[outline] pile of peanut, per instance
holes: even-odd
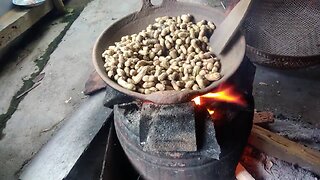
[[[156,91],[175,90],[179,91],[188,90],[198,90],[204,88],[213,82],[218,80],[222,77],[219,72],[221,65],[219,59],[210,53],[211,49],[208,43],[210,37],[215,29],[215,25],[211,22],[204,20],[194,23],[191,15],[188,14],[175,17],[164,16],[155,19],[156,23],[150,25],[144,30],[136,34],[129,35],[122,37],[120,42],[115,42],[115,46],[109,46],[102,55],[105,59],[105,67],[109,78],[115,81],[121,86],[130,90],[145,94],[149,94]]]

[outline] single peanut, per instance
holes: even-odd
[[[220,73],[215,72],[215,73],[206,74],[205,77],[207,80],[212,81],[216,81],[220,79],[221,77]]]
[[[176,81],[171,81],[172,86],[174,90],[178,91],[182,89],[176,84]]]
[[[142,86],[144,88],[150,88],[155,86],[155,83],[153,82],[144,82]]]
[[[186,14],[182,15],[181,16],[181,20],[185,23],[187,23],[191,21],[192,19],[191,15],[190,14],[184,15]]]
[[[167,78],[167,74],[165,73],[163,73],[158,76],[158,80],[161,81],[165,80]]]
[[[202,76],[201,75],[197,75],[196,77],[196,81],[199,86],[201,89],[204,88],[205,88],[205,84]]]
[[[200,89],[198,85],[196,84],[195,83],[192,87],[192,90],[199,90]]]
[[[161,91],[164,91],[165,89],[165,85],[160,83],[157,83],[156,86],[157,89]]]
[[[145,77],[146,72],[147,74],[148,67],[146,66],[144,66],[137,75],[132,77],[132,78],[135,82],[135,84],[138,84],[142,79],[144,75]]]
[[[131,90],[135,90],[135,88],[136,88],[134,84],[129,83],[122,79],[124,78],[120,77],[117,81],[118,84],[127,89]]]
[[[188,81],[187,81],[185,85],[185,88],[190,89],[191,89],[194,84],[194,81],[192,80]]]

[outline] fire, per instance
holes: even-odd
[[[200,96],[195,97],[192,101],[195,101],[193,102],[197,105],[201,105],[201,100]]]
[[[246,104],[246,102],[241,94],[234,89],[233,86],[229,86],[227,87],[221,88],[216,92],[212,92],[205,94],[204,95],[195,97],[193,100],[194,101],[196,105],[201,105],[205,102],[215,101],[219,101],[224,102],[237,104],[243,106],[247,105]]]
[[[234,87],[229,85],[229,86],[220,87],[216,92],[212,92],[199,96],[195,97],[192,101],[197,105],[205,105],[209,114],[213,117],[218,118],[220,113],[214,111],[217,110],[210,109],[210,105],[211,103],[217,101],[215,102],[221,101],[219,102],[224,102],[236,104],[241,106],[245,106],[247,105],[245,100],[244,99],[242,94],[236,91]]]
[[[215,111],[213,110],[207,109],[207,110],[211,116],[212,115],[213,115]]]

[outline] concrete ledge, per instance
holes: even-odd
[[[12,9],[2,16],[0,16],[0,50],[1,50],[23,33],[27,30],[44,16],[53,9],[53,5],[51,1],[52,0],[48,0],[43,3],[43,4],[33,8],[20,8],[16,7]]]
[[[42,179],[51,180],[59,180],[65,178],[80,157],[103,125],[108,117],[112,114],[112,110],[103,106],[103,101],[105,92],[103,91],[91,97],[83,104],[79,108],[66,122],[57,133],[36,155],[21,174],[20,179],[25,180],[44,180]]]

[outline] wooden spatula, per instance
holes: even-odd
[[[210,44],[213,50],[213,53],[217,55],[221,54],[224,49],[226,46],[230,41],[238,30],[243,21],[251,3],[251,0],[240,0],[237,4],[231,11],[227,17],[225,19],[217,28],[214,32],[210,39]]]

